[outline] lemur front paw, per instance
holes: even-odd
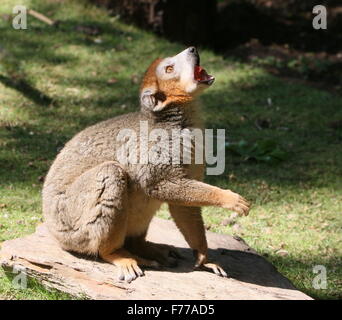
[[[223,208],[225,208],[233,211],[241,215],[247,216],[249,212],[251,206],[249,202],[241,196],[240,195],[229,190],[225,190],[225,202],[223,206]]]

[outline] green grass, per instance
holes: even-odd
[[[78,299],[67,294],[63,292],[58,291],[54,289],[47,289],[36,280],[31,278],[27,279],[26,287],[24,287],[21,289],[14,289],[12,285],[14,278],[18,274],[13,274],[11,270],[6,270],[0,269],[0,300],[13,300],[17,299],[24,300],[74,300]]]
[[[226,174],[207,177],[207,182],[238,192],[253,202],[253,209],[248,217],[238,218],[234,227],[221,223],[231,213],[217,208],[204,208],[205,223],[212,231],[240,235],[253,247],[268,259],[301,290],[315,298],[326,299],[342,298],[342,247],[341,243],[342,211],[341,191],[342,161],[342,130],[328,126],[333,121],[342,119],[342,98],[313,88],[279,79],[254,66],[227,59],[210,51],[201,49],[201,61],[208,71],[216,76],[216,82],[202,97],[207,128],[224,128],[230,141],[247,140],[250,144],[270,137],[290,153],[288,159],[278,164],[273,164],[245,161],[240,157],[227,152]],[[27,30],[13,30],[10,21],[0,20],[1,47],[0,86],[0,242],[33,232],[41,217],[41,196],[42,180],[58,151],[68,139],[83,128],[104,119],[138,109],[137,93],[139,84],[131,76],[140,77],[153,58],[172,55],[184,49],[182,45],[174,44],[121,22],[116,17],[109,17],[104,10],[76,1],[26,1],[21,2],[62,22],[57,30],[29,17]],[[29,299],[66,299],[66,295],[49,291],[35,283],[25,291],[16,291],[2,271],[0,275],[0,298]],[[312,280],[317,275],[312,272],[313,265],[326,265],[328,285],[326,290],[313,289]],[[83,23],[101,28],[101,34],[92,37],[75,29]],[[0,15],[11,13],[11,8],[18,2],[13,0],[1,0]],[[268,119],[270,127],[260,130],[254,125],[257,119]],[[286,250],[287,255],[283,256],[277,253],[279,249]],[[164,209],[159,215],[168,218]],[[116,83],[107,83],[115,77]],[[273,104],[267,103],[269,97]]]

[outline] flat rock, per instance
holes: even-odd
[[[40,225],[34,234],[22,238],[6,241],[2,244],[0,255],[0,265],[9,271],[15,267],[24,269],[28,276],[38,279],[45,286],[63,291],[78,297],[93,299],[167,299],[174,300],[197,299],[283,299],[294,300],[311,298],[296,289],[290,281],[278,272],[271,264],[252,249],[240,238],[207,232],[210,258],[220,263],[229,275],[229,278],[221,278],[212,273],[203,271],[193,271],[194,258],[184,239],[172,221],[154,218],[150,226],[148,239],[155,242],[175,245],[184,257],[177,268],[158,270],[145,270],[145,275],[128,284],[117,280],[117,270],[115,266],[103,262],[98,258],[89,258],[63,251],[49,234],[45,225]]]

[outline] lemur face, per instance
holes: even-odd
[[[207,73],[200,65],[200,57],[195,47],[190,47],[175,56],[162,59],[157,59],[150,65],[145,74],[140,89],[140,100],[141,106],[144,110],[161,111],[167,106],[172,104],[185,105],[196,97],[200,93],[214,82],[215,78]]]
[[[200,57],[195,47],[189,47],[175,56],[162,59],[158,64],[155,71],[159,89],[162,91],[169,92],[173,90],[178,93],[182,92],[186,94],[194,94],[203,89],[209,86],[214,82],[215,78],[207,73],[200,65]]]

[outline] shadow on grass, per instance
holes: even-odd
[[[50,105],[53,101],[51,98],[39,90],[30,85],[25,79],[14,80],[8,77],[1,75],[0,76],[0,82],[4,85],[18,91],[33,102],[37,104],[42,106],[46,106]]]
[[[68,138],[67,136],[56,132],[47,133],[35,126],[30,126],[26,125],[22,126],[0,125],[0,139],[2,138],[9,141],[0,154],[0,174],[1,178],[0,185],[7,186],[12,184],[28,182],[38,184],[42,182],[51,162]]]

